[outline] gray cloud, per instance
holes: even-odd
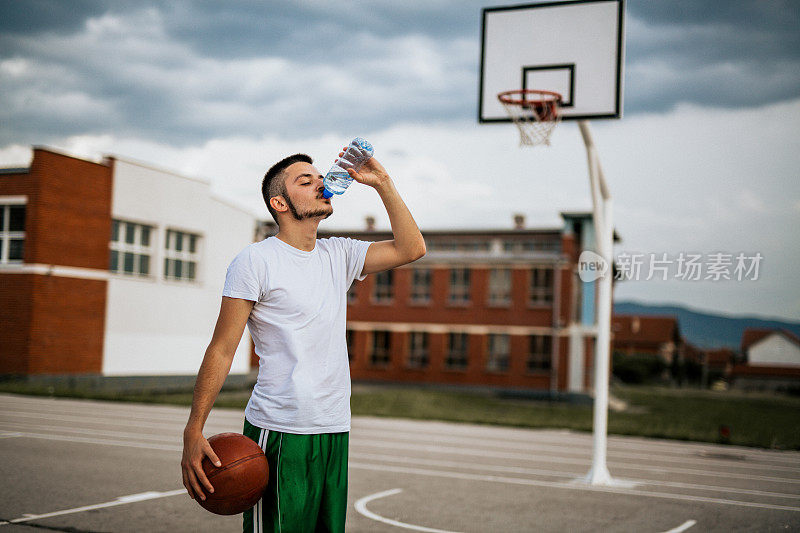
[[[474,118],[476,107],[481,1],[430,0],[354,2],[156,1],[131,3],[107,1],[58,2],[3,2],[0,15],[0,143],[42,143],[68,135],[112,133],[179,144],[195,142],[217,136],[254,135],[275,131],[290,137],[321,130],[352,133],[367,124],[378,129],[399,121],[415,122]],[[626,114],[668,110],[682,102],[724,107],[748,107],[795,98],[800,94],[800,6],[791,2],[719,2],[688,0],[680,2],[629,1],[627,17]]]

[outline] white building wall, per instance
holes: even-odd
[[[779,333],[772,333],[749,347],[748,352],[748,363],[753,365],[800,366],[800,347]]]
[[[195,375],[198,370],[216,324],[227,266],[237,253],[253,241],[256,219],[251,213],[213,196],[208,182],[186,177],[131,161],[115,159],[112,197],[112,218],[152,225],[153,254],[150,260],[150,279],[111,273],[108,286],[103,367],[103,375]],[[164,254],[167,229],[175,229],[200,235],[198,262],[195,282],[164,280]],[[231,374],[246,374],[249,370],[250,334],[246,328],[231,366]]]

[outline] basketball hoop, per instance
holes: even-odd
[[[550,91],[522,89],[500,92],[497,97],[520,132],[520,146],[549,145],[550,135],[560,120],[559,107],[562,101],[562,96],[558,93]]]

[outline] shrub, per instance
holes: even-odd
[[[624,354],[616,352],[613,355],[613,374],[623,382],[629,384],[643,384],[657,381],[661,381],[663,374],[667,367],[666,363],[657,355],[647,354]]]

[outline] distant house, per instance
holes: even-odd
[[[251,213],[212,194],[210,183],[121,158],[108,157],[100,161],[89,161],[37,146],[30,167],[0,169],[0,322],[3,331],[0,346],[0,375],[26,377],[63,376],[95,382],[115,378],[134,379],[167,376],[168,383],[193,382],[211,336],[220,302],[226,267],[234,255],[253,241],[257,220]],[[245,377],[250,370],[248,334],[239,346],[230,372]]]
[[[734,386],[741,388],[773,390],[800,388],[800,338],[788,330],[780,329],[752,329],[746,329],[742,336],[741,349],[743,361],[732,368],[731,376]]]
[[[736,360],[736,352],[727,348],[721,348],[719,349],[709,349],[702,352],[704,357],[702,361],[707,366],[709,373],[719,375],[725,377],[729,376]]]
[[[701,382],[703,386],[707,386],[710,382],[712,384],[717,380],[721,378],[726,380],[730,379],[731,373],[737,357],[736,352],[730,349],[724,348],[718,349],[702,350],[702,358],[700,362],[702,366],[702,375]]]
[[[612,320],[612,347],[614,353],[627,355],[646,354],[657,356],[669,366],[675,360],[680,358],[683,344],[678,325],[677,316],[663,316],[613,315]]]

